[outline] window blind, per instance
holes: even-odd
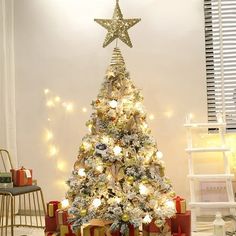
[[[217,122],[217,113],[222,113],[227,123],[227,131],[236,131],[236,0],[204,0],[205,20],[205,38],[206,58],[207,92],[208,114],[208,122]]]

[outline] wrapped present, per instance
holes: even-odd
[[[56,217],[50,217],[46,215],[45,218],[45,231],[48,232],[52,232],[57,231]]]
[[[181,229],[181,233],[187,235],[185,236],[190,236],[191,234],[191,213],[190,211],[186,211],[186,213],[182,214],[176,214],[171,220],[171,228],[172,234],[175,233],[179,232],[179,226]]]
[[[81,236],[81,234],[80,229],[78,229],[74,232],[73,230],[72,232],[71,225],[69,224],[67,225],[61,225],[60,228],[60,236]]]
[[[89,224],[84,225],[83,229],[82,227],[83,235],[84,236],[103,236],[107,235],[111,236],[110,231],[110,226],[112,222],[113,221],[107,221],[95,219],[94,219],[90,221]]]
[[[23,167],[20,168],[22,169],[14,170],[16,169],[11,169],[12,177],[14,186],[28,186],[32,185],[32,169],[26,169]]]
[[[90,229],[90,236],[105,236],[106,231],[105,227],[92,226]]]
[[[0,172],[0,183],[5,183],[3,184],[7,183],[11,183],[12,181],[12,174],[9,172]]]
[[[176,208],[176,213],[181,214],[185,213],[186,211],[186,200],[180,197],[181,196],[177,196],[172,200],[174,200]]]
[[[179,225],[178,230],[178,232],[177,233],[173,233],[173,236],[186,236],[186,234],[182,233],[181,227]]]
[[[47,203],[47,215],[50,217],[55,217],[56,214],[55,214],[57,210],[61,208],[61,203],[58,201],[49,201],[51,202]]]
[[[9,183],[0,183],[0,188],[5,188],[3,189],[8,188],[13,188],[13,182]]]
[[[60,225],[67,225],[68,223],[68,211],[64,209],[57,209],[55,214],[56,218],[56,222],[57,222],[58,229],[60,229]]]
[[[45,236],[60,236],[60,232],[46,232],[45,230]]]
[[[148,224],[144,224],[142,225],[143,231],[143,236],[170,236],[171,234],[171,219],[166,219],[166,220],[165,224],[161,227],[157,227],[156,223],[155,225],[155,220],[153,220]]]
[[[139,234],[139,228],[135,228],[132,224],[129,224],[129,229],[126,233],[125,236],[138,236]],[[110,234],[112,236],[122,236],[121,232],[119,231],[121,230],[117,230],[115,231],[111,231]]]

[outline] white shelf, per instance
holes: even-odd
[[[189,153],[200,152],[225,152],[230,151],[230,149],[226,147],[211,147],[207,148],[188,148],[184,150]]]
[[[236,207],[236,202],[191,202],[188,204],[192,207],[210,208],[225,208]]]
[[[228,179],[232,179],[234,178],[234,174],[194,174],[192,175],[188,175],[188,178],[193,179],[200,179],[204,180],[205,179],[223,179],[227,180]]]
[[[226,123],[191,123],[187,124],[184,124],[184,127],[189,128],[194,128],[192,129],[197,128],[221,128],[226,126]]]

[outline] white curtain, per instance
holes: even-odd
[[[15,76],[14,53],[14,0],[0,0],[0,148],[6,149],[10,151],[14,165],[15,167],[17,164],[17,156],[16,133],[16,123],[15,100]]]

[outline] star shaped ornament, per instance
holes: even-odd
[[[132,47],[133,46],[130,39],[128,32],[128,30],[140,21],[141,19],[136,18],[132,19],[123,19],[123,16],[119,5],[119,1],[117,0],[115,8],[112,19],[95,19],[96,22],[108,30],[105,40],[103,44],[103,47],[105,47],[111,43],[113,41],[118,38],[130,47]]]

